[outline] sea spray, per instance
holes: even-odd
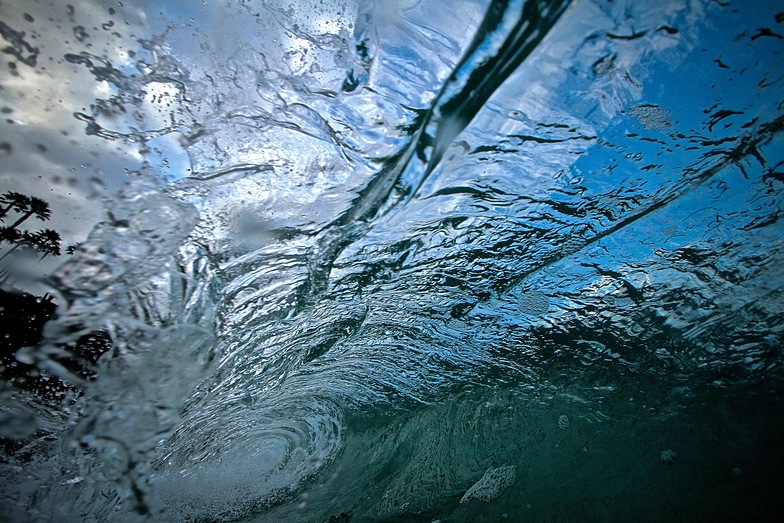
[[[112,348],[99,361],[96,380],[84,384],[85,396],[65,438],[73,450],[66,455],[74,459],[81,481],[72,483],[73,488],[83,489],[93,482],[109,482],[136,513],[145,517],[151,510],[145,498],[153,459],[160,441],[173,431],[180,419],[180,410],[197,385],[211,374],[219,360],[219,347],[212,332],[212,310],[202,308],[199,318],[184,312],[195,291],[205,289],[194,279],[205,275],[194,275],[187,267],[187,258],[178,250],[196,223],[197,215],[193,207],[178,202],[151,185],[137,182],[128,186],[113,203],[107,222],[97,227],[82,249],[52,277],[67,305],[47,328],[47,338],[62,343],[66,333],[105,332],[110,336]]]

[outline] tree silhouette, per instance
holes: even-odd
[[[14,228],[6,227],[2,227],[0,230],[0,242],[6,242],[14,244],[6,253],[0,256],[0,260],[2,260],[14,252],[20,247],[26,246],[30,246],[34,243],[33,234],[26,231],[20,231]]]
[[[16,229],[8,227],[0,227],[0,242],[4,241],[11,243],[15,243],[22,237],[22,233]]]
[[[39,220],[44,221],[48,220],[51,216],[51,212],[49,204],[45,201],[36,197],[30,197],[27,208],[24,212],[21,217],[16,220],[10,227],[15,228],[17,227],[26,220],[34,214]]]
[[[36,391],[45,396],[54,397],[71,386],[49,375],[35,364],[25,364],[17,360],[16,353],[20,348],[40,343],[43,326],[54,313],[56,306],[51,295],[37,296],[27,293],[7,283],[14,274],[14,263],[6,260],[0,271],[0,387],[10,384]],[[7,244],[5,252],[0,256],[0,260],[4,260],[13,254],[14,261],[22,260],[18,254],[22,251],[39,254],[41,259],[61,255],[61,235],[53,229],[31,231],[20,229],[20,225],[33,216],[42,221],[48,221],[51,216],[50,205],[42,199],[10,191],[0,195],[0,222],[11,223],[0,227],[0,244]],[[89,376],[97,357],[108,349],[110,342],[106,333],[95,332],[81,337],[72,347],[66,347],[61,356],[54,357],[53,361],[84,377]],[[73,252],[77,246],[73,246],[68,252]]]
[[[9,250],[0,257],[0,261],[8,256],[21,247],[30,247],[41,254],[41,260],[50,255],[61,256],[61,250],[60,248],[61,240],[59,233],[52,229],[47,229],[33,233],[26,231],[18,231],[17,229],[5,228],[0,228],[0,241],[6,241],[14,244]]]
[[[31,203],[31,198],[23,194],[11,191],[10,191],[0,195],[0,205],[5,206],[0,211],[0,219],[4,219],[8,212],[12,210],[20,213],[24,213],[28,211]]]
[[[61,237],[54,229],[46,229],[31,235],[32,245],[34,248],[42,254],[41,259],[43,259],[49,255],[59,256],[61,253],[60,247]]]
[[[10,226],[0,227],[0,243],[8,243],[13,245],[0,257],[0,261],[22,248],[31,249],[41,254],[41,260],[51,255],[57,256],[61,254],[60,244],[61,240],[59,233],[52,229],[47,229],[31,233],[25,230],[19,230],[18,226],[33,215],[41,221],[47,221],[51,216],[50,206],[45,200],[10,191],[0,195],[0,218],[3,222],[12,210],[20,215]],[[0,271],[0,280],[6,282],[12,273],[10,266]]]
[[[59,369],[86,380],[94,378],[98,357],[112,347],[111,337],[104,331],[92,331],[66,343],[54,342],[58,350],[46,356],[45,360],[32,362],[18,359],[16,354],[20,349],[42,343],[44,324],[55,314],[57,305],[51,295],[37,296],[23,291],[8,283],[9,279],[19,274],[18,267],[27,259],[19,254],[23,252],[39,254],[41,258],[61,255],[61,235],[51,228],[35,231],[22,230],[18,227],[32,216],[46,222],[51,216],[49,204],[41,199],[14,192],[0,193],[0,223],[14,223],[0,226],[0,244],[5,250],[0,260],[5,260],[0,268],[0,391],[10,389],[23,389],[35,394],[47,405],[58,406],[66,394],[79,393],[79,385],[68,380],[68,374],[61,374],[51,369]],[[0,435],[0,450],[5,449],[6,454],[11,454],[30,441],[25,439],[11,440]],[[78,248],[78,244],[66,248],[66,252],[72,254]],[[73,333],[82,333],[83,326],[73,326]]]

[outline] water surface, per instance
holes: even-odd
[[[76,254],[45,281],[61,306],[34,354],[45,368],[51,350],[90,330],[107,332],[113,342],[90,382],[72,378],[83,394],[57,409],[21,392],[7,394],[8,413],[20,402],[36,408],[39,431],[3,463],[3,512],[20,521],[698,521],[771,520],[782,508],[782,347],[784,288],[782,52],[784,5],[778,2],[660,1],[561,1],[401,0],[397,2],[105,2],[93,0],[67,6],[54,2],[1,6],[8,59],[20,63],[3,77],[11,104],[25,105],[21,88],[33,81],[64,82],[63,105],[79,105],[49,126],[78,129],[84,155],[99,165],[115,148],[139,163],[120,178],[94,167],[93,177],[108,188],[103,217]]]

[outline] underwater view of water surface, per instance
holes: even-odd
[[[77,244],[29,284],[56,309],[37,342],[17,350],[14,363],[35,369],[1,391],[0,519],[4,521],[302,522],[777,521],[784,510],[784,65],[784,3],[780,1],[692,0],[2,0],[0,96],[4,237],[19,243],[41,237],[16,231],[8,190],[53,200],[53,223]],[[87,338],[104,340],[98,355],[88,362],[79,351]]]

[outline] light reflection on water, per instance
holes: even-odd
[[[8,79],[17,89],[37,73],[72,78],[74,117],[98,156],[117,144],[142,165],[105,205],[111,213],[49,283],[64,307],[47,332],[49,344],[67,341],[76,327],[109,331],[114,343],[69,421],[48,430],[59,441],[37,451],[28,480],[8,489],[9,513],[36,519],[139,519],[319,521],[344,513],[358,521],[488,521],[494,518],[629,519],[639,511],[661,521],[663,498],[686,520],[738,512],[726,504],[770,491],[774,475],[752,449],[769,447],[782,427],[765,415],[780,412],[781,278],[781,96],[777,13],[713,2],[574,2],[561,14],[555,3],[458,2],[445,14],[441,3],[421,1],[389,8],[371,2],[307,4],[128,5],[111,7],[117,31],[76,32],[66,47],[42,37],[41,56],[54,56],[53,73],[34,64]],[[109,13],[108,4],[88,3],[34,18],[41,27],[85,27]],[[488,470],[509,469],[493,503],[459,501]],[[511,40],[526,56],[496,56]],[[16,9],[5,6],[9,25],[25,18]],[[689,499],[682,492],[697,483],[709,485]],[[2,34],[22,50],[25,36]],[[3,475],[20,476],[12,457]],[[742,418],[751,404],[761,413]]]

